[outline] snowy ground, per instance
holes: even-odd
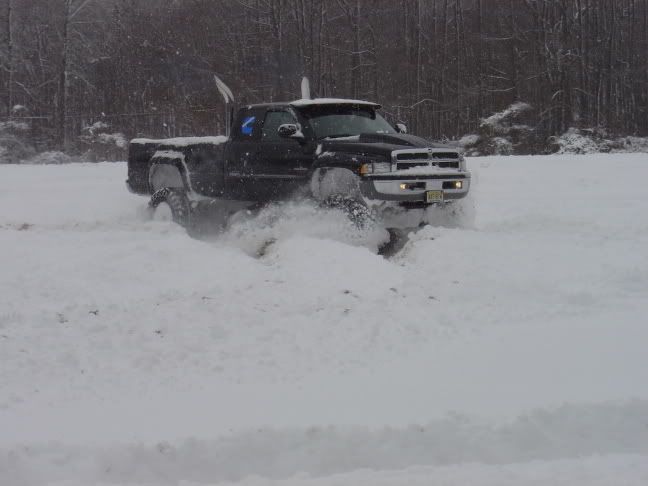
[[[125,191],[125,164],[83,164],[60,166],[0,166],[0,486],[187,485],[239,482],[246,486],[272,485],[648,485],[648,188],[648,155],[620,155],[472,158],[475,225],[425,227],[401,252],[388,260],[376,254],[377,234],[354,235],[338,215],[320,213],[305,205],[288,205],[206,240],[193,239],[169,223],[145,220],[146,200]]]

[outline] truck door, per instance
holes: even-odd
[[[254,162],[258,152],[261,133],[261,124],[266,110],[255,108],[242,108],[238,113],[232,129],[231,138],[225,157],[226,163],[226,196],[233,199],[254,200],[253,174]]]
[[[304,140],[281,138],[278,133],[279,126],[283,124],[298,124],[297,120],[289,109],[280,107],[268,109],[264,115],[261,130],[259,148],[254,159],[254,167],[253,171],[259,197],[267,199],[281,199],[289,196],[307,180],[307,175],[313,160],[313,146]]]

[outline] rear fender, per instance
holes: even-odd
[[[152,194],[165,187],[182,189],[191,192],[191,187],[187,176],[188,174],[186,165],[184,159],[184,154],[177,152],[165,151],[163,152],[157,152],[152,159],[152,163],[149,172],[149,186]]]

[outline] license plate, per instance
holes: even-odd
[[[443,202],[444,200],[444,194],[442,190],[433,190],[431,191],[427,191],[426,194],[426,203]]]

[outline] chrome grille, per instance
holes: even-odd
[[[425,161],[429,160],[429,152],[406,152],[396,153],[396,161]]]
[[[456,152],[432,152],[432,155],[431,153],[433,159],[449,159],[458,160],[460,155]]]
[[[432,165],[441,168],[459,168],[459,162],[457,161],[439,161],[437,162],[433,162]]]
[[[456,151],[431,148],[427,149],[413,148],[407,149],[396,150],[392,152],[392,166],[396,170],[404,170],[412,168],[430,165],[436,167],[441,168],[460,169],[460,154]]]
[[[403,170],[421,166],[425,166],[429,165],[429,161],[419,161],[415,162],[400,162],[396,164],[396,169],[399,170]]]

